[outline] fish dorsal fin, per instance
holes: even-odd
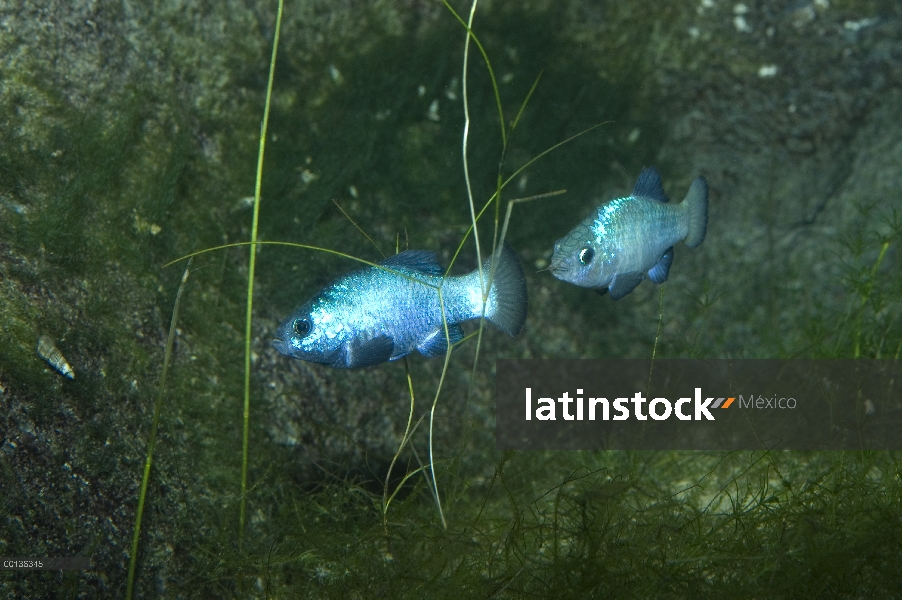
[[[654,167],[649,167],[642,170],[637,180],[632,193],[632,197],[652,199],[664,203],[668,203],[669,199],[665,194],[661,182],[660,175]]]
[[[378,263],[382,266],[393,268],[401,268],[413,270],[432,275],[444,275],[444,270],[439,263],[436,253],[432,251],[422,250],[408,250],[387,258]]]

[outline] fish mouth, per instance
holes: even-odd
[[[562,261],[558,263],[552,263],[549,268],[552,276],[559,280],[572,283],[576,274],[574,273],[571,265],[567,261]]]
[[[318,356],[314,353],[306,353],[294,347],[281,338],[274,338],[271,343],[274,348],[281,354],[307,362],[332,366],[336,362],[341,358],[342,349],[338,348],[329,354],[324,356]]]
[[[289,348],[285,341],[279,338],[272,339],[272,346],[279,352],[284,355],[291,355]]]
[[[552,274],[556,276],[567,273],[569,270],[566,261],[555,261],[552,259],[549,269]]]

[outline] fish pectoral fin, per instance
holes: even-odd
[[[608,288],[604,287],[606,288],[595,288],[594,290],[599,296],[603,296],[607,294],[608,292]]]
[[[644,278],[644,274],[640,272],[628,272],[615,275],[609,287],[609,290],[612,300],[619,300],[631,292],[637,286],[641,283]]]
[[[666,250],[659,261],[648,271],[649,278],[656,284],[662,284],[668,279],[670,268],[673,262],[674,254],[674,250],[672,246]]]
[[[346,361],[349,368],[359,368],[371,366],[386,362],[390,359],[394,351],[394,341],[388,336],[383,334],[365,341],[356,341],[348,345]]]
[[[446,354],[449,340],[452,345],[462,340],[465,336],[463,329],[459,324],[448,324],[448,337],[446,338],[444,326],[439,328],[428,336],[417,346],[417,350],[424,356],[429,357],[434,357]]]

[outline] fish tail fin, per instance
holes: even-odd
[[[706,235],[708,216],[708,185],[705,178],[700,176],[693,181],[683,202],[686,206],[689,223],[687,235],[684,241],[688,247],[695,248],[702,243]]]
[[[528,304],[528,295],[524,271],[521,263],[515,252],[509,244],[505,243],[496,254],[498,260],[492,284],[492,292],[489,303],[486,309],[485,317],[495,325],[511,336],[517,336],[522,329],[526,320]],[[493,258],[485,262],[483,269],[486,277],[490,272]]]

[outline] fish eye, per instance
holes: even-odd
[[[595,254],[594,250],[590,247],[586,247],[581,249],[578,256],[580,261],[583,265],[589,265],[592,261]]]
[[[311,329],[311,324],[307,319],[299,318],[294,321],[292,325],[294,333],[299,337],[303,337],[307,335]]]

